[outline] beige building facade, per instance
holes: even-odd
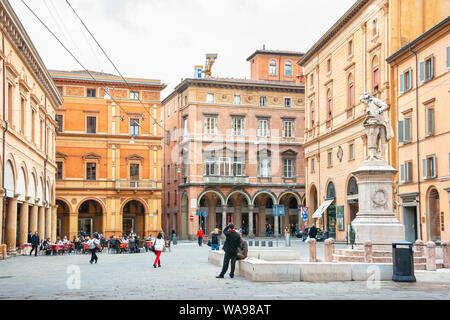
[[[2,209],[1,230],[1,242],[6,244],[9,253],[16,253],[16,248],[26,243],[28,232],[38,231],[41,239],[48,238],[56,240],[56,220],[55,183],[56,164],[55,149],[56,126],[55,115],[62,102],[62,97],[58,91],[50,75],[29,37],[8,1],[0,1],[0,24],[2,35],[2,42],[0,54],[1,62],[1,81],[0,100],[3,106],[0,110],[1,132],[0,138],[2,146],[1,162],[2,195],[0,205]]]
[[[428,241],[442,242],[450,240],[450,217],[449,213],[450,189],[450,127],[448,121],[450,114],[448,108],[449,104],[450,80],[450,17],[442,21],[392,55],[388,60],[393,69],[393,75],[398,81],[395,91],[397,110],[398,167],[400,172],[398,183],[398,200],[401,206],[401,216],[405,227],[406,239],[412,241],[418,238]]]

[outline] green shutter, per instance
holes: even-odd
[[[408,73],[407,86],[407,90],[411,90],[412,88],[412,70],[409,70]]]
[[[435,178],[436,176],[436,157],[434,156],[431,158],[432,162],[431,160],[432,167],[431,174],[431,178]]]
[[[427,159],[423,159],[422,161],[423,163],[423,179],[427,179]]]
[[[450,69],[450,46],[446,47],[446,68],[449,69]]]
[[[397,133],[398,143],[403,143],[404,141],[404,121],[402,120],[398,120],[397,123]]]
[[[405,178],[407,182],[412,182],[412,162],[408,162],[407,164],[406,162],[406,176]]]
[[[400,81],[399,79],[400,84],[399,87],[400,93],[403,93],[405,91],[404,84],[404,80],[405,74],[400,74]]]
[[[411,118],[405,118],[404,121],[404,141],[407,142],[411,142]]]
[[[420,82],[424,82],[425,80],[425,61],[421,61],[423,62],[420,62]]]
[[[432,79],[434,75],[434,57],[433,55],[430,59],[430,70],[429,79]]]
[[[400,180],[402,183],[405,182],[405,164],[400,164]]]

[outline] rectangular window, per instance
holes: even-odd
[[[294,159],[283,159],[283,177],[286,178],[293,178],[294,176]]]
[[[205,134],[216,135],[217,133],[217,118],[215,117],[206,117],[205,120]]]
[[[263,107],[267,106],[267,97],[265,96],[260,96],[259,105]]]
[[[183,132],[184,136],[187,136],[188,134],[188,117],[184,117],[183,120]]]
[[[139,92],[135,91],[130,91],[130,99],[133,100],[139,100]]]
[[[133,136],[138,136],[139,134],[139,127],[140,127],[139,123],[139,119],[130,119],[130,135]]]
[[[412,70],[410,69],[404,73],[400,74],[399,84],[399,88],[400,94],[408,91],[412,89]]]
[[[219,175],[222,176],[231,176],[231,159],[228,157],[220,157],[219,160]]]
[[[96,119],[98,119],[94,116],[88,116],[86,117],[87,127],[87,133],[96,133]]]
[[[63,162],[59,161],[56,162],[57,166],[56,180],[62,180],[63,178]]]
[[[57,88],[60,94],[63,95],[63,87],[59,86]]]
[[[174,113],[176,113],[177,109],[177,102],[175,99],[174,104]]]
[[[353,54],[353,42],[351,39],[348,43],[348,56],[352,56]]]
[[[86,179],[89,180],[96,180],[96,163],[95,163],[90,162],[86,163]]]
[[[58,115],[57,113],[56,118],[57,125],[56,132],[63,132],[63,115]],[[34,110],[33,113],[33,120],[31,121],[34,121]],[[34,131],[33,134],[34,136]]]
[[[411,125],[412,123],[411,118],[405,118],[402,120],[398,120],[397,123],[397,133],[398,143],[402,144],[405,143],[411,142],[412,136],[412,129]]]
[[[314,107],[313,109],[312,107],[311,112],[311,127],[314,127],[315,121]]]
[[[139,164],[130,164],[130,180],[135,180],[133,181],[139,180]]]
[[[260,137],[269,137],[269,120],[267,119],[258,119],[257,128],[257,136]]]
[[[353,107],[354,105],[354,85],[355,84],[351,83],[349,85],[349,90],[348,103],[348,107]]]
[[[260,161],[258,162],[259,166],[258,165],[259,172],[259,176],[265,178],[266,178],[270,176],[270,171],[271,162],[270,158],[263,158],[258,160]]]
[[[434,125],[434,108],[427,108],[425,109],[426,115],[426,136],[428,136],[433,135],[435,130]]]
[[[429,80],[433,78],[434,74],[434,58],[433,56],[421,62],[420,63],[420,82],[424,82]]]
[[[333,165],[332,160],[332,153],[330,150],[327,154],[328,166],[330,169]]]
[[[328,59],[327,62],[327,72],[330,73],[331,71],[331,59]]]
[[[32,108],[32,113],[31,126],[31,130],[32,142],[35,143],[36,143],[36,136],[35,132],[36,122],[36,110],[35,112]]]
[[[170,117],[170,105],[168,105],[167,108],[167,115],[169,119]]]
[[[245,174],[245,161],[242,159],[235,158],[233,164],[233,175],[236,176],[244,176]]]
[[[234,136],[242,136],[244,133],[244,118],[242,117],[233,117],[232,120],[232,132]]]
[[[330,96],[328,99],[328,119],[331,119],[332,117],[332,99]]]
[[[378,35],[378,20],[376,17],[372,22],[372,36],[374,37]]]
[[[207,93],[206,98],[206,103],[214,103],[215,101],[214,97],[214,93]]]
[[[233,103],[236,105],[240,105],[241,103],[241,95],[237,94],[234,95]]]
[[[170,145],[170,141],[171,139],[170,134],[170,130],[167,130],[166,133],[166,144],[169,145]]]
[[[213,158],[207,158],[205,162],[205,175],[207,176],[211,176],[216,174],[215,171],[215,165],[216,167],[215,159]]]
[[[349,147],[349,160],[354,160],[354,144],[350,144]]]
[[[424,179],[428,179],[435,178],[436,176],[436,157],[434,156],[430,156],[432,157],[428,157],[422,160],[423,164],[423,177]]]
[[[377,66],[373,71],[373,90],[374,92],[378,92],[379,88],[379,70]]]
[[[88,88],[87,91],[87,97],[96,97],[96,89],[92,88]]]
[[[412,182],[412,163],[410,160],[409,162],[405,162],[405,163],[400,165],[400,181],[403,183],[407,183]]]
[[[311,168],[311,173],[315,173],[315,159],[313,158],[311,158],[311,166],[310,170]]]
[[[285,97],[284,100],[284,106],[290,108],[292,106],[291,101],[292,103],[292,99],[289,97]]]
[[[294,122],[291,120],[284,120],[282,124],[282,137],[287,138],[291,138],[295,137],[294,132]]]

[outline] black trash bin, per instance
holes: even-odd
[[[392,253],[393,271],[393,275],[392,280],[399,282],[417,282],[414,273],[414,260],[413,243],[406,241],[399,241],[392,244]],[[403,247],[397,247],[401,245]]]

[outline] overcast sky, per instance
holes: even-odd
[[[169,86],[162,92],[162,98],[168,95],[181,79],[193,77],[195,64],[205,65],[205,53],[218,53],[218,58],[212,69],[213,76],[243,78],[250,78],[250,65],[245,59],[264,44],[267,50],[289,50],[306,52],[351,6],[356,0],[158,0],[68,0],[73,6],[124,76],[158,79]],[[67,4],[65,0],[24,0],[88,69],[117,74],[77,19]],[[48,69],[71,70],[82,70],[76,62],[56,41],[19,0],[10,0],[16,13],[27,31]]]

